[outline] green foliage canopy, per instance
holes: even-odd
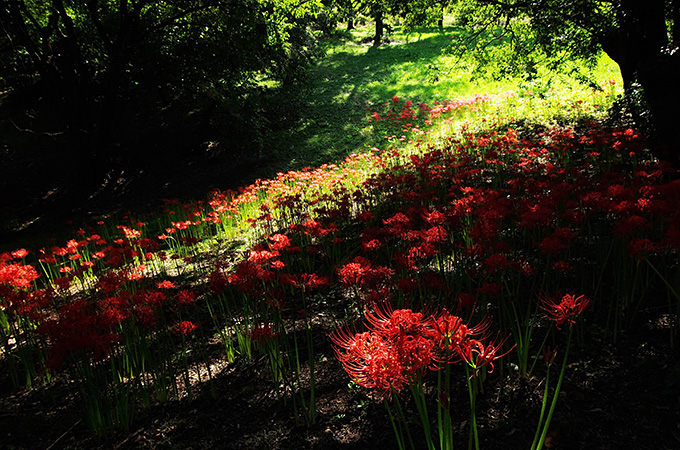
[[[680,162],[680,147],[675,136],[680,117],[677,105],[680,100],[680,84],[676,79],[680,69],[680,0],[457,0],[454,5],[454,12],[460,24],[477,30],[479,37],[493,28],[502,30],[492,38],[509,40],[513,45],[512,61],[518,69],[530,72],[538,54],[557,66],[571,59],[591,59],[602,49],[620,66],[628,102],[628,106],[634,117],[651,137],[651,144],[659,157],[676,163]],[[488,41],[480,46],[489,46]]]
[[[315,42],[307,27],[321,6],[320,0],[0,0],[0,80],[12,91],[31,90],[51,108],[43,115],[58,118],[59,123],[53,126],[66,141],[72,157],[80,166],[78,174],[92,174],[90,182],[95,183],[105,174],[100,173],[125,147],[134,154],[136,150],[120,140],[128,126],[146,119],[148,128],[159,127],[153,120],[159,103],[163,107],[179,98],[188,99],[189,109],[204,109],[208,103],[220,102],[226,115],[236,118],[247,115],[239,111],[258,78],[266,77],[288,82],[297,78],[315,54]]]

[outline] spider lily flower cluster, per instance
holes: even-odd
[[[477,377],[482,369],[488,366],[490,374],[494,369],[494,362],[506,355],[513,349],[514,345],[502,350],[507,338],[497,341],[488,339],[491,322],[486,316],[480,323],[473,326],[444,309],[439,314],[431,315],[407,309],[393,309],[387,302],[376,304],[374,310],[366,310],[365,315],[368,331],[353,333],[347,327],[338,329],[331,337],[336,356],[352,380],[361,386],[372,390],[376,399],[399,402],[398,397],[408,388],[413,395],[426,436],[428,448],[434,449],[434,439],[431,434],[423,385],[426,372],[447,369],[445,383],[438,382],[438,404],[440,448],[452,448],[452,443],[449,395],[450,389],[449,364],[461,361],[472,369],[470,378]],[[473,384],[469,381],[472,417],[471,434],[478,445],[475,415]],[[394,419],[393,424],[400,448],[404,448],[404,440]],[[406,420],[402,417],[403,425],[407,427]]]
[[[400,392],[411,383],[420,383],[428,370],[439,370],[446,364],[463,361],[476,371],[487,365],[493,372],[493,362],[511,352],[513,345],[499,355],[499,351],[508,338],[497,341],[488,341],[488,329],[491,323],[486,317],[479,324],[472,326],[461,318],[451,314],[445,308],[437,315],[428,315],[408,309],[392,309],[386,302],[376,305],[375,311],[366,310],[365,315],[369,331],[353,333],[346,327],[338,329],[331,337],[335,347],[335,354],[352,380],[361,386],[374,390],[378,399],[390,398],[393,392]]]

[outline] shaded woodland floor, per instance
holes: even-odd
[[[309,427],[296,423],[290,401],[276,398],[264,358],[231,365],[216,360],[212,384],[204,380],[194,397],[152,406],[137,413],[130,429],[102,439],[93,438],[82,420],[77,400],[70,389],[59,381],[33,391],[10,391],[8,380],[2,380],[3,391],[0,396],[0,427],[5,435],[0,446],[4,449],[344,449],[398,448],[383,405],[370,400],[362,389],[348,389],[348,378],[333,355],[327,337],[320,333],[317,337],[321,356],[317,365],[317,423]],[[596,330],[587,330],[584,345],[573,349],[554,419],[548,448],[571,449],[672,449],[680,447],[680,366],[676,349],[670,349],[667,329],[662,324],[644,323],[644,319],[637,326],[621,334],[617,344],[606,343]],[[494,378],[478,400],[478,418],[481,449],[526,449],[530,446],[541,405],[544,369],[540,363],[535,371],[536,376],[524,380],[512,374]],[[459,448],[465,448],[467,441],[469,406],[461,372],[457,391],[452,395],[455,433]],[[413,405],[407,401],[406,406],[415,442],[420,442],[418,416]]]

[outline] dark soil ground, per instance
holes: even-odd
[[[383,404],[372,401],[361,388],[350,388],[348,377],[334,358],[326,335],[318,335],[320,356],[317,366],[317,423],[308,427],[296,422],[290,401],[276,398],[264,359],[232,364],[216,361],[217,373],[213,373],[214,396],[205,380],[197,389],[193,397],[156,405],[137,412],[130,429],[104,438],[94,438],[81,418],[78,401],[70,387],[59,381],[33,391],[14,391],[7,379],[3,380],[0,401],[0,428],[4,435],[0,447],[6,449],[344,449],[398,448]],[[573,347],[548,442],[549,448],[570,449],[680,449],[680,363],[677,349],[669,346],[669,330],[659,323],[641,323],[620,335],[616,344],[604,342],[597,330],[588,329],[583,345]],[[482,449],[529,449],[533,437],[542,399],[544,370],[541,362],[531,378],[523,379],[512,373],[490,375],[483,393],[478,400],[478,425]],[[463,373],[459,372],[457,390],[453,393],[454,429],[458,449],[467,445],[469,409]],[[418,448],[424,448],[416,411],[406,399],[406,409]],[[555,384],[559,367],[557,363],[552,379]]]

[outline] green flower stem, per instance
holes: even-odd
[[[547,365],[547,370],[545,382],[545,388],[543,397],[542,406],[536,431],[534,439],[531,446],[531,450],[535,450],[538,441],[541,433],[541,426],[543,422],[543,419],[546,408],[547,402],[547,398],[549,391],[549,379],[551,363]]]
[[[476,418],[476,408],[477,380],[476,369],[471,376],[468,366],[465,366],[466,370],[468,389],[471,409],[470,424],[470,434],[468,444],[468,449],[471,450],[474,442],[474,446],[475,450],[480,450]]]
[[[437,405],[439,438],[441,450],[451,450],[453,446],[452,429],[450,411],[450,388],[450,364],[446,364],[444,371],[444,376],[443,389],[442,386],[442,371],[438,371],[438,387],[437,391],[439,396]],[[446,399],[446,405],[442,405],[442,398]]]
[[[569,332],[566,349],[557,385],[554,392],[550,409],[539,440],[535,449],[539,449],[542,448],[544,442],[548,432],[549,428],[557,402],[565,372],[570,349],[574,326],[570,324]]]
[[[427,444],[428,450],[434,450],[435,448],[431,431],[425,398],[420,377],[418,377],[415,381],[409,384],[410,389],[421,420]]]

